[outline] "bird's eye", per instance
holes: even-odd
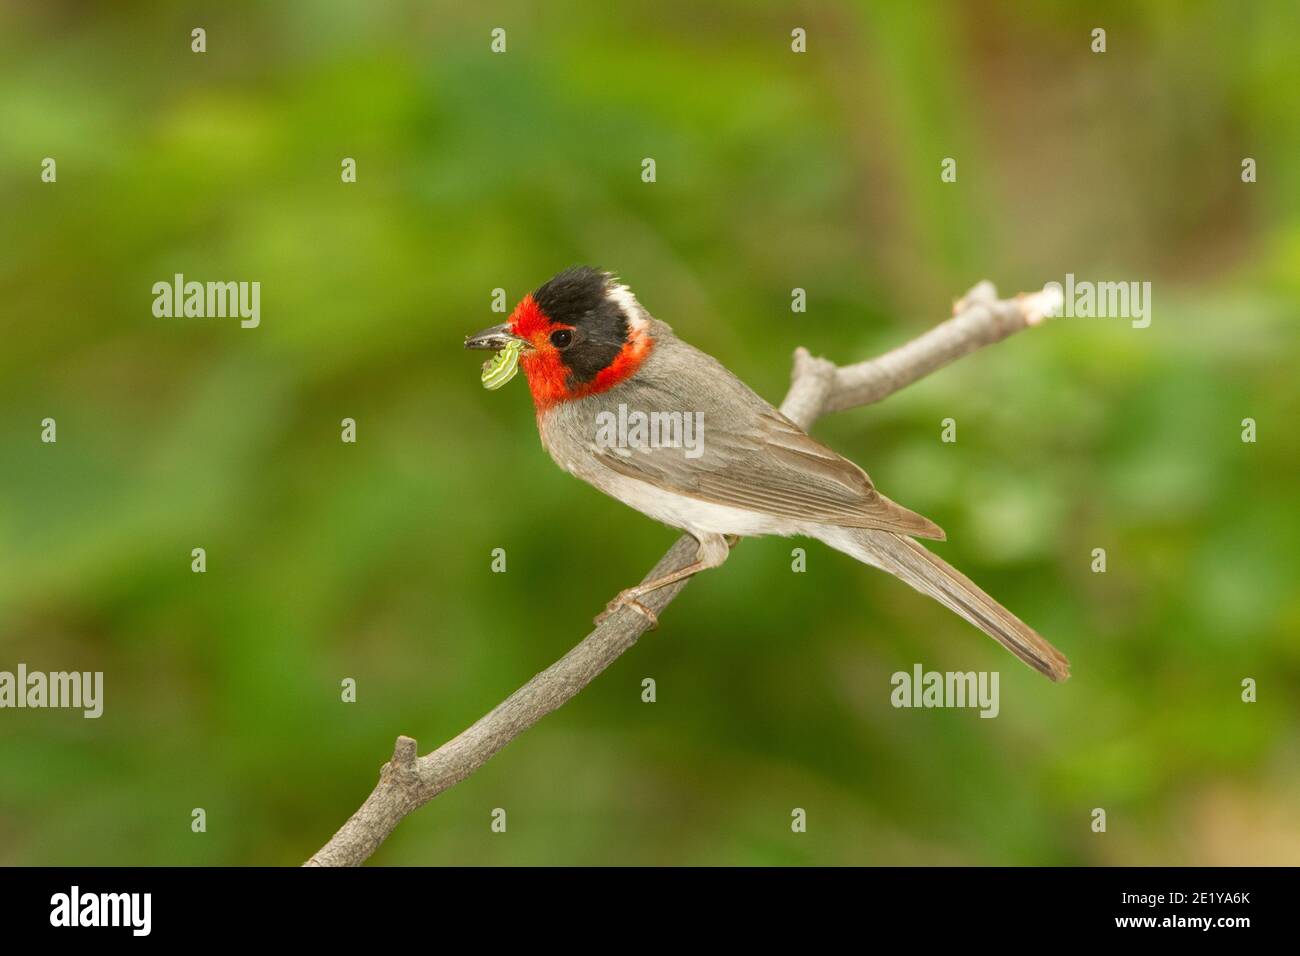
[[[568,329],[560,329],[551,333],[550,337],[550,341],[552,345],[559,349],[563,349],[568,347],[572,343],[573,337],[572,331]]]

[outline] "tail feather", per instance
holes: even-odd
[[[847,528],[826,528],[816,536],[829,545],[858,559],[892,573],[920,592],[928,595],[986,633],[1027,664],[1055,682],[1069,677],[1069,661],[1063,654],[964,575],[911,538],[890,532]]]

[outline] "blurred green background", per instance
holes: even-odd
[[[0,710],[0,864],[298,864],[361,803],[400,732],[431,750],[577,643],[607,599],[642,576],[676,535],[559,472],[539,446],[524,380],[487,394],[461,336],[496,321],[490,291],[502,286],[512,303],[561,268],[585,262],[618,271],[650,310],[778,402],[798,344],[842,362],[867,357],[926,330],[979,278],[1008,294],[1065,277],[1153,282],[1153,323],[1065,318],[983,351],[875,406],[823,418],[816,434],[865,466],[885,493],[944,525],[951,540],[935,547],[1067,652],[1075,677],[1055,687],[938,605],[814,542],[755,540],[689,587],[653,632],[571,703],[402,825],[373,860],[385,864],[1143,864],[1300,863],[1300,502],[1296,487],[1300,276],[1300,12],[1294,3],[1111,3],[1070,10],[1033,3],[665,3],[57,3],[0,6],[0,669],[104,670],[105,713]],[[1001,714],[891,708],[889,675],[918,661],[928,669],[1001,671]],[[153,317],[151,284],[179,272],[192,279],[261,281],[263,323]],[[207,548],[207,574],[190,572],[190,548]],[[808,572],[790,573],[794,545],[808,548]],[[958,183],[940,183],[942,158],[958,159]],[[507,834],[489,832],[494,807],[509,811]],[[355,446],[339,441],[344,416],[359,422]],[[1259,702],[1240,702],[1242,678],[1258,680]],[[44,417],[58,420],[57,445],[39,441]],[[489,51],[491,28],[507,29],[507,53]],[[1108,810],[1108,833],[1090,832],[1092,808]],[[340,182],[341,158],[357,159],[358,182]],[[57,159],[58,183],[39,181],[43,157]],[[792,28],[807,29],[808,53],[790,52]],[[791,833],[791,808],[807,810],[808,833]],[[1241,182],[1242,157],[1257,159],[1258,183]],[[792,288],[807,289],[808,312],[791,314]],[[959,442],[939,442],[940,420],[952,416]],[[1239,440],[1244,417],[1258,420],[1258,443]],[[1089,51],[1095,26],[1107,28],[1108,52]],[[202,26],[209,52],[191,53],[190,30]],[[192,808],[207,810],[207,833],[190,832]],[[1108,550],[1108,572],[1090,573],[1095,547]],[[340,702],[343,678],[358,681],[357,703]],[[640,702],[643,678],[657,680],[658,702]],[[642,158],[657,160],[657,183],[641,182]],[[507,549],[508,573],[490,573],[496,547]]]

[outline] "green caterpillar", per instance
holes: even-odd
[[[485,362],[482,369],[481,380],[484,387],[489,390],[499,389],[513,378],[517,372],[519,355],[524,346],[523,342],[512,341],[504,348],[494,354],[492,358]]]

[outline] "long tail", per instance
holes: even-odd
[[[834,548],[895,575],[920,592],[933,598],[992,637],[1018,658],[1053,681],[1064,681],[1069,675],[1069,663],[1066,657],[1036,632],[986,593],[964,575],[911,538],[886,531],[832,527],[824,527],[810,533]]]

